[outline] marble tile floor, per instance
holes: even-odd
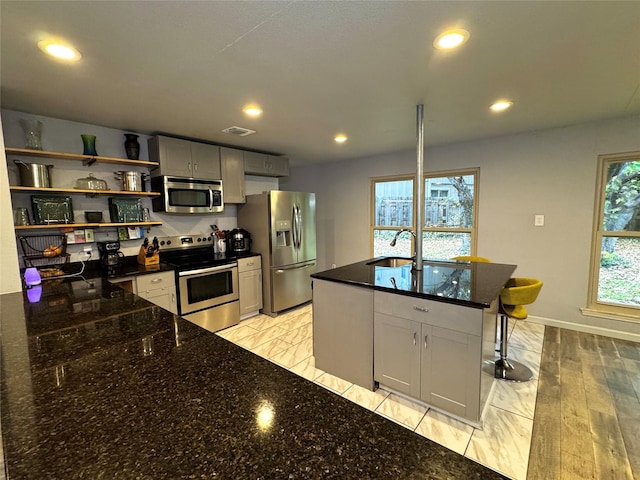
[[[315,368],[312,352],[312,305],[308,304],[274,318],[261,314],[243,321],[237,325],[221,331],[218,335],[380,415],[471,459],[516,480],[526,480],[542,349],[544,338],[544,326],[525,321],[510,321],[509,357],[530,367],[534,373],[533,381],[522,383],[496,381],[493,393],[485,410],[484,427],[481,431],[419,403],[382,389],[372,392]]]

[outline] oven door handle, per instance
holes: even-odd
[[[178,273],[179,278],[180,277],[203,274],[218,272],[226,270],[230,270],[237,267],[237,263],[233,263],[215,267],[211,267],[195,270],[182,271]]]

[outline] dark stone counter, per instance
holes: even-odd
[[[44,282],[39,301],[30,302],[26,291],[0,296],[2,342],[1,421],[6,467],[9,479],[169,479],[194,478],[245,479],[495,479],[504,477],[320,387],[97,277],[92,280],[56,280]]]
[[[422,272],[411,271],[411,264],[397,267],[383,267],[372,264],[379,259],[370,259],[325,271],[312,274],[312,278],[349,284],[387,292],[439,301],[476,308],[488,308],[498,295],[517,267],[516,265],[459,261],[437,261],[425,260]]]

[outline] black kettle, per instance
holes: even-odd
[[[227,254],[232,255],[245,254],[250,252],[252,242],[250,233],[243,229],[236,228],[230,231],[225,231],[225,238],[227,242]]]

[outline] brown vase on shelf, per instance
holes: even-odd
[[[124,134],[126,140],[124,144],[126,153],[128,159],[133,160],[138,160],[139,158],[140,146],[137,139],[139,135],[131,134]]]

